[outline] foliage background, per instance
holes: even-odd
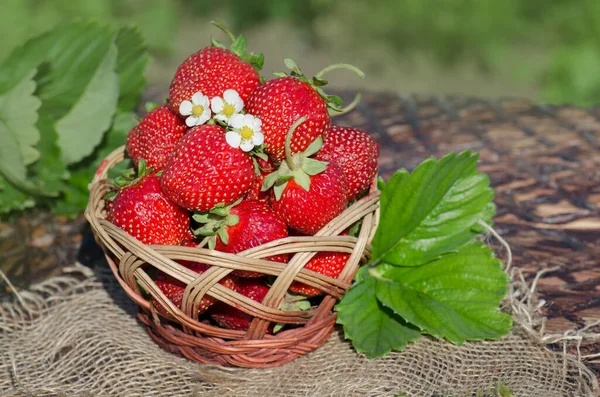
[[[584,105],[600,103],[600,2],[592,0],[372,0],[367,2],[358,0],[195,0],[104,0],[84,1],[62,0],[3,0],[0,16],[0,59],[4,58],[12,48],[32,36],[75,17],[94,18],[100,21],[138,24],[155,57],[149,73],[150,86],[165,87],[177,66],[188,54],[208,44],[208,34],[220,35],[208,25],[209,18],[218,18],[237,31],[243,31],[249,38],[251,48],[266,53],[266,71],[281,69],[281,57],[291,54],[308,73],[316,71],[326,64],[339,61],[354,63],[368,73],[368,80],[358,81],[340,72],[336,86],[398,90],[406,92],[453,93],[488,96],[522,96],[553,103],[569,102]]]

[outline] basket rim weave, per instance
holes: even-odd
[[[110,169],[126,158],[125,146],[121,146],[108,155],[102,162],[89,186],[90,196],[85,215],[116,279],[127,294],[139,307],[138,317],[154,340],[165,349],[202,363],[248,367],[268,367],[284,364],[319,347],[327,340],[335,325],[336,315],[332,310],[334,305],[349,288],[360,263],[370,256],[368,244],[374,235],[379,217],[379,191],[373,186],[369,194],[355,202],[313,236],[288,237],[270,242],[236,254],[223,253],[205,248],[145,245],[105,219],[103,196],[112,185],[107,175]],[[198,304],[205,295],[235,307],[255,317],[247,331],[223,329],[206,323],[198,319]],[[246,270],[276,277],[265,299],[259,303],[218,283],[234,270]],[[326,294],[316,309],[290,312],[278,310],[292,281],[298,281],[320,289]],[[332,251],[349,253],[350,257],[339,277],[334,279],[303,268],[306,263],[319,251]],[[181,309],[177,308],[156,285],[146,270],[149,265],[186,284]],[[206,272],[199,274],[174,261],[185,260],[212,265]],[[168,318],[159,315],[153,303],[142,295],[139,284],[167,311]],[[267,332],[270,323],[296,324],[300,327],[283,330],[273,335]],[[358,237],[338,235],[360,219],[363,219]],[[284,253],[296,253],[287,264],[262,259]]]

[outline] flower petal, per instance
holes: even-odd
[[[214,119],[221,121],[225,123],[228,123],[229,118],[225,115],[221,113],[214,115]]]
[[[204,103],[205,98],[206,98],[200,90],[193,95],[191,99],[193,104],[196,105],[203,105]]]
[[[225,90],[223,94],[223,98],[226,102],[230,104],[234,104],[241,99],[239,95],[236,90],[231,89],[227,89],[229,90]]]
[[[241,142],[241,138],[240,134],[234,131],[228,131],[225,136],[226,140],[227,143],[231,146],[235,148],[239,147]]]
[[[252,129],[256,132],[261,132],[262,122],[258,117],[254,117],[254,118],[251,125]]]
[[[211,101],[211,108],[214,113],[219,113],[223,110],[224,106],[224,102],[222,98],[218,97],[214,97]]]
[[[240,114],[234,114],[229,120],[229,125],[235,129],[240,129],[244,124],[245,126],[244,119],[244,115]]]
[[[253,126],[255,117],[253,115],[249,114],[245,114],[244,116],[243,114],[244,120],[244,125],[246,125],[250,127],[251,129]]]
[[[192,111],[193,105],[190,101],[185,100],[183,101],[182,101],[179,107],[179,113],[184,116],[186,116],[191,115]]]
[[[244,103],[242,99],[240,97],[239,100],[233,103],[235,110],[236,113],[239,113],[244,107]]]
[[[188,127],[193,127],[197,125],[198,125],[198,120],[199,118],[192,116],[190,116],[186,118],[185,122]]]
[[[256,146],[260,145],[264,143],[264,136],[262,132],[256,131],[255,131],[253,135],[252,140],[253,144]]]
[[[242,140],[240,147],[244,152],[248,152],[252,150],[254,147],[255,146],[251,140]]]

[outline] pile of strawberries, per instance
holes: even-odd
[[[137,174],[117,178],[114,190],[106,197],[107,219],[145,244],[191,246],[206,245],[211,249],[229,253],[236,253],[290,235],[313,235],[343,211],[349,204],[367,192],[377,172],[378,146],[370,136],[361,130],[331,125],[330,114],[342,113],[340,97],[325,94],[321,87],[327,83],[321,77],[328,68],[311,79],[306,78],[294,62],[286,58],[285,63],[291,72],[266,81],[258,74],[264,57],[247,52],[244,36],[235,37],[225,30],[232,40],[230,49],[218,42],[193,54],[180,65],[171,83],[168,102],[152,110],[128,134],[126,148],[130,159],[137,167]],[[219,326],[232,329],[247,329],[252,317],[205,294],[198,311]],[[269,289],[269,278],[255,272],[235,271],[219,283],[257,301],[262,301]],[[321,252],[313,257],[304,268],[335,278],[339,275],[349,257],[347,253]],[[181,307],[185,284],[159,271],[154,276],[156,284],[175,305]],[[294,282],[289,289],[290,294],[311,297],[320,295],[320,289]],[[178,261],[199,274],[210,266],[192,262]],[[286,263],[290,255],[278,255],[266,259]],[[156,303],[159,313],[166,310]]]

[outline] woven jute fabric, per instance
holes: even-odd
[[[338,329],[323,347],[286,365],[270,369],[222,368],[198,364],[163,351],[154,343],[136,319],[136,307],[106,268],[93,271],[78,264],[62,274],[18,293],[14,300],[0,304],[0,396],[341,396],[495,396],[494,389],[500,382],[508,387],[515,396],[545,397],[584,396],[597,395],[597,382],[592,373],[573,356],[550,351],[517,325],[511,334],[498,341],[474,342],[459,346],[425,337],[407,347],[403,352],[393,353],[382,359],[370,360],[356,353]]]

